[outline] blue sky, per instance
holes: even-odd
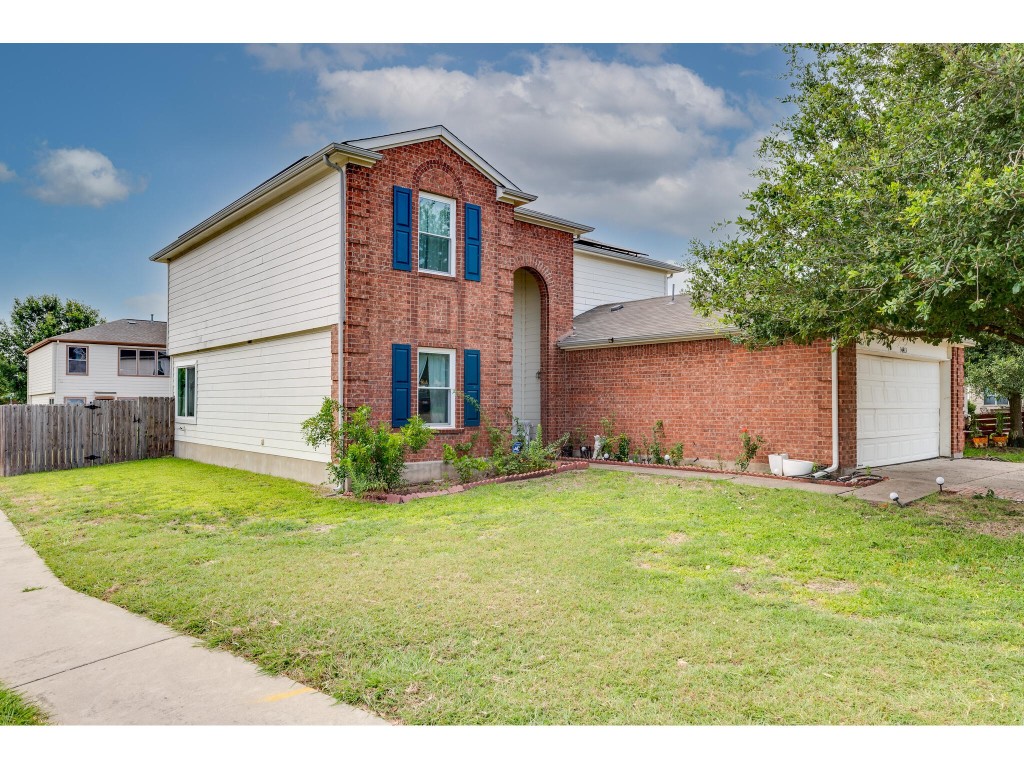
[[[165,316],[165,268],[147,257],[201,220],[289,164],[329,142],[443,123],[524,189],[540,196],[534,208],[596,226],[594,237],[642,250],[669,261],[683,258],[691,237],[707,238],[714,223],[739,213],[760,136],[782,113],[784,54],[765,45],[340,45],[336,46],[148,45],[7,45],[0,45],[0,97],[5,116],[0,125],[0,316],[7,316],[13,297],[52,292],[97,306],[107,318]]]

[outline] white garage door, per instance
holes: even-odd
[[[936,457],[939,453],[940,427],[940,363],[859,354],[857,359],[858,443],[858,465],[872,467]]]

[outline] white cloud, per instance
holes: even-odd
[[[249,53],[259,59],[265,69],[291,71],[305,69],[316,69],[331,66],[343,66],[357,69],[374,60],[386,61],[399,57],[404,53],[404,46],[397,44],[339,44],[316,46],[296,44],[254,44],[246,47]]]
[[[631,49],[633,58],[647,58],[648,63],[605,62],[577,48],[552,47],[535,54],[524,54],[522,71],[512,72],[483,67],[471,74],[438,64],[360,69],[313,64],[330,135],[349,139],[348,123],[378,123],[385,132],[443,123],[527,191],[540,195],[536,208],[593,225],[669,237],[680,246],[666,259],[683,251],[690,236],[706,236],[712,225],[741,211],[741,192],[752,185],[755,141],[766,125],[764,111],[751,100],[708,85],[694,72],[680,65],[659,61],[660,51]]]
[[[123,200],[132,192],[141,191],[143,185],[135,181],[125,172],[116,168],[108,157],[96,150],[84,148],[64,148],[48,150],[36,168],[39,183],[29,190],[32,195],[43,202],[62,205],[86,205],[98,208],[112,202]]]
[[[618,44],[617,49],[619,54],[638,62],[648,64],[652,64],[660,62],[664,54],[669,48],[668,44],[641,43]]]
[[[12,182],[18,175],[4,163],[0,162],[0,183]]]

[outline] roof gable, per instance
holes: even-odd
[[[439,140],[454,151],[496,185],[498,200],[516,205],[521,205],[536,200],[537,196],[523,191],[508,178],[488,162],[443,125],[437,125],[428,127],[368,138],[343,142],[345,146],[380,152],[386,149],[434,140]]]
[[[167,323],[162,321],[139,320],[126,318],[54,336],[38,342],[25,350],[25,355],[52,342],[74,342],[104,344],[116,344],[158,347],[166,347]]]

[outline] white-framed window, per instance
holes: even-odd
[[[983,404],[987,406],[1008,406],[1009,402],[1007,398],[995,394],[986,390],[984,393],[984,399]]]
[[[455,275],[455,259],[454,236],[456,229],[456,208],[454,200],[423,192],[419,192],[418,243],[418,266],[420,271],[446,275]]]
[[[428,426],[436,428],[454,427],[454,410],[455,351],[446,349],[420,348],[417,351],[417,413]]]
[[[195,365],[176,367],[176,385],[175,392],[177,420],[190,420],[194,421],[196,413],[196,369]]]
[[[119,348],[118,375],[123,376],[169,376],[169,357],[166,352],[149,349],[141,349]]]
[[[88,375],[88,346],[67,346],[67,353],[66,373],[69,375]]]
[[[83,397],[68,396],[64,398],[64,405],[86,405],[87,399]]]

